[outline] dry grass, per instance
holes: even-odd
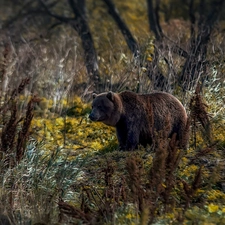
[[[23,157],[27,144],[29,137],[29,133],[32,119],[34,115],[34,104],[40,101],[36,96],[32,96],[27,105],[25,111],[25,116],[21,115],[18,109],[18,99],[15,98],[24,90],[25,86],[29,83],[29,79],[24,79],[20,84],[17,89],[14,89],[10,96],[9,100],[1,107],[0,111],[2,114],[1,122],[2,120],[3,127],[1,135],[1,152],[7,157],[5,158],[6,162],[5,167],[12,167],[19,163]]]
[[[2,107],[6,114],[2,116],[3,126],[1,137],[1,149],[4,162],[4,171],[10,175],[0,177],[10,186],[4,186],[7,196],[2,194],[1,198],[6,204],[8,208],[0,209],[0,213],[6,212],[12,221],[19,221],[14,212],[18,205],[17,199],[23,200],[26,207],[30,207],[29,212],[30,216],[26,219],[24,217],[25,213],[20,210],[20,215],[27,221],[40,221],[44,224],[53,224],[57,222],[61,224],[122,224],[134,222],[140,224],[154,223],[160,216],[170,214],[178,207],[180,212],[174,215],[175,220],[181,223],[185,221],[185,213],[195,205],[196,198],[201,198],[200,202],[205,202],[204,197],[198,195],[198,191],[203,189],[208,190],[220,179],[205,181],[206,168],[200,165],[200,159],[207,157],[219,148],[216,142],[189,155],[178,148],[179,144],[176,140],[176,133],[169,141],[165,136],[165,130],[158,133],[153,152],[148,153],[145,149],[132,152],[109,152],[105,151],[99,155],[88,156],[85,164],[81,163],[79,156],[73,163],[68,163],[68,156],[62,157],[59,149],[46,156],[35,148],[37,152],[28,153],[30,123],[34,114],[34,104],[40,100],[33,96],[26,105],[24,115],[17,109],[17,95],[8,102],[12,105]],[[192,104],[191,119],[196,124],[204,116],[199,116],[200,112],[207,116],[206,108],[199,110],[202,106]],[[188,180],[180,176],[183,165],[183,157],[187,157],[188,161],[185,168],[196,166],[196,170]],[[84,175],[81,179],[77,179],[79,172],[72,172],[78,168]],[[32,214],[39,206],[38,217]],[[196,101],[199,105],[202,101],[199,94]],[[21,83],[17,90],[12,92],[12,96],[21,89]],[[153,157],[150,163],[148,156]],[[67,196],[70,191],[72,198]],[[200,126],[195,126],[196,131]]]
[[[72,91],[85,95],[90,93],[91,88],[88,84],[82,63],[76,61],[77,53],[71,46],[74,40],[67,40],[60,46],[53,48],[45,43],[36,48],[31,43],[22,48],[23,61],[19,61],[20,56],[14,61],[12,50],[15,46],[5,45],[3,53],[3,59],[0,66],[1,80],[6,84],[0,87],[1,98],[0,113],[1,130],[0,149],[1,154],[0,161],[0,201],[5,203],[0,206],[0,220],[10,221],[14,224],[137,224],[143,225],[157,222],[159,220],[167,224],[174,222],[180,224],[185,222],[187,212],[195,207],[203,208],[212,203],[223,205],[225,200],[218,196],[214,202],[205,196],[210,192],[218,192],[221,197],[225,190],[221,187],[224,182],[224,169],[220,168],[222,164],[203,163],[202,159],[219,161],[224,159],[224,147],[213,140],[212,125],[202,93],[198,85],[190,101],[190,115],[187,127],[187,133],[191,125],[194,140],[187,152],[181,151],[174,135],[171,140],[165,139],[165,130],[158,134],[151,152],[141,148],[133,152],[118,152],[116,146],[105,146],[103,151],[87,155],[89,142],[103,139],[103,133],[97,132],[89,136],[78,150],[70,149],[70,143],[65,144],[68,134],[73,131],[72,124],[66,123],[66,115],[64,130],[64,148],[59,147],[50,152],[41,143],[37,143],[30,134],[31,122],[34,117],[35,105],[41,100],[33,95],[24,105],[21,110],[21,101],[18,97],[26,91],[40,90],[44,97],[49,96],[53,102],[53,106],[49,107],[47,101],[42,104],[48,115],[52,116],[52,112],[63,112],[62,107],[57,103],[64,97],[69,99],[75,75],[78,79],[74,89],[78,89],[76,85],[82,83],[84,84],[81,89]],[[122,90],[127,88],[137,91],[149,92],[152,88],[152,83],[146,75],[143,68],[134,68],[133,62],[120,50],[124,58],[114,64],[102,61],[102,65],[106,68],[104,89]],[[206,218],[220,218],[224,215],[221,209],[217,215],[208,214],[208,211],[204,214]],[[80,122],[74,129],[82,130],[81,123],[87,119],[83,114]],[[13,75],[22,73],[27,68],[29,77],[25,73],[14,80]],[[173,215],[173,220],[164,220],[167,214]],[[72,144],[80,143],[79,136],[75,137]],[[46,133],[42,142],[49,142]],[[177,74],[182,63],[176,64]],[[199,132],[204,141],[203,145],[199,140]],[[55,127],[51,131],[51,138],[55,136],[54,131]],[[179,90],[175,86],[174,92],[180,94]],[[20,80],[19,85],[15,88],[16,80]],[[18,68],[12,68],[11,64],[16,64]],[[170,79],[175,80],[175,72]],[[7,75],[12,84],[7,83]],[[78,110],[76,117],[82,115]],[[86,129],[92,125],[87,123]],[[188,219],[192,222],[196,220],[192,218]],[[198,194],[201,190],[205,194]],[[183,170],[187,173],[182,175]],[[196,168],[190,172],[192,167]],[[68,149],[64,149],[65,145]]]

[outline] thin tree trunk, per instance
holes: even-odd
[[[150,29],[154,34],[156,39],[155,40],[155,44],[153,60],[152,61],[147,63],[147,72],[148,76],[152,82],[153,84],[153,88],[157,90],[162,90],[166,91],[166,90],[170,89],[168,79],[164,76],[160,70],[158,65],[159,61],[159,54],[158,49],[164,48],[163,47],[162,42],[163,38],[163,34],[159,21],[159,8],[160,0],[156,0],[155,4],[152,0],[147,0],[148,10],[148,17],[149,21]]]
[[[192,13],[193,1],[190,2],[189,9],[189,13],[191,24],[191,33],[190,48],[190,52],[188,57],[184,65],[180,79],[180,83],[183,88],[183,90],[190,89],[194,88],[197,83],[199,79],[203,79],[201,76],[206,70],[207,61],[206,63],[207,50],[207,46],[211,36],[212,30],[220,14],[221,9],[224,4],[224,0],[217,0],[212,2],[210,7],[210,11],[208,15],[206,15],[207,10],[205,9],[206,4],[204,0],[200,0],[199,9],[200,18],[198,22],[198,32],[196,37],[194,28],[196,20],[194,14]]]
[[[149,20],[150,30],[154,32],[155,36],[157,41],[161,41],[161,40],[163,36],[162,30],[159,21],[159,8],[160,0],[156,0],[155,7],[154,6],[153,0],[147,0],[148,10],[148,14]]]
[[[139,53],[140,55],[138,44],[132,35],[129,29],[125,23],[120,16],[118,12],[118,11],[115,6],[111,0],[103,0],[107,6],[108,8],[109,13],[115,21],[117,25],[121,31],[124,37],[129,48],[132,52],[134,55],[134,57],[139,57]]]
[[[94,83],[96,87],[97,88],[100,82],[100,77],[98,67],[97,54],[95,49],[93,40],[87,20],[85,8],[86,7],[85,2],[85,0],[79,1],[81,0],[68,0],[69,3],[73,11],[76,16],[74,20],[70,21],[70,25],[76,30],[80,37],[82,42],[82,46],[84,51],[85,56],[85,63],[87,70],[88,73],[91,79]]]
[[[97,54],[95,49],[93,40],[87,20],[86,15],[85,6],[86,8],[85,1],[85,0],[79,1],[81,0],[68,0],[68,2],[75,16],[76,17],[70,18],[69,18],[57,15],[58,14],[53,14],[46,5],[43,0],[39,0],[46,11],[49,15],[59,20],[72,26],[76,31],[81,39],[82,45],[84,52],[84,59],[87,72],[96,89],[100,88],[99,87],[100,81],[100,76],[98,68]]]

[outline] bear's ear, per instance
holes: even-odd
[[[114,93],[110,91],[109,91],[106,96],[109,100],[114,101]]]
[[[97,94],[95,93],[92,94],[93,99],[95,99],[97,96]]]

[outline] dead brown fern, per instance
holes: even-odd
[[[206,140],[210,145],[211,141],[211,129],[209,116],[206,110],[207,106],[203,101],[202,97],[200,94],[200,86],[199,84],[196,88],[194,96],[191,98],[190,103],[191,118],[193,123],[195,142],[195,147],[196,145],[196,132],[197,122],[198,122],[202,125],[203,129],[203,138],[205,139],[206,136]]]
[[[18,98],[16,98],[18,94],[22,92],[27,84],[29,83],[29,79],[23,79],[17,88],[13,90],[10,96],[8,101],[0,108],[1,116],[2,114],[1,120],[3,128],[1,134],[0,150],[2,153],[1,158],[5,157],[5,167],[12,167],[22,159],[26,146],[29,136],[29,130],[33,116],[34,104],[39,101],[40,101],[37,97],[33,96],[30,100],[28,104],[27,104],[25,117],[21,116],[18,110]],[[21,127],[22,122],[22,129]]]
[[[100,188],[93,186],[89,184],[82,184],[81,187],[81,197],[80,195],[81,201],[80,206],[73,206],[60,200],[58,204],[61,216],[62,218],[64,214],[70,217],[75,218],[85,224],[101,224],[105,221],[112,221],[113,216],[117,208],[121,206],[121,202],[127,202],[127,188],[125,188],[125,182],[122,176],[120,182],[115,182],[113,178],[115,171],[115,166],[108,160],[105,168],[101,169],[99,173],[103,173],[103,176],[99,174],[103,182],[104,188]],[[95,206],[93,209],[93,205]]]
[[[23,130],[19,131],[17,139],[16,154],[16,158],[17,164],[23,157],[26,146],[27,140],[28,142],[30,128],[31,124],[34,114],[34,104],[40,101],[40,99],[33,95],[28,103],[26,111],[26,115],[24,119],[23,117],[23,122],[22,129]]]
[[[178,167],[181,157],[182,153],[178,148],[178,142],[176,139],[176,135],[175,133],[169,141],[166,137],[166,130],[163,131],[159,133],[162,133],[158,137],[157,142],[157,146],[154,159],[152,165],[149,175],[149,201],[151,202],[150,215],[150,223],[153,222],[160,204],[163,203],[164,207],[160,211],[168,212],[173,209],[174,199],[172,195],[172,192],[176,185],[176,170]]]
[[[196,173],[193,181],[191,185],[186,182],[187,181],[181,180],[181,181],[183,185],[183,190],[184,192],[183,196],[186,201],[185,204],[185,209],[186,209],[190,206],[190,202],[191,202],[194,196],[194,195],[200,186],[202,182],[201,183],[202,178],[201,180],[202,174],[202,167],[200,167]]]
[[[137,204],[139,211],[142,212],[145,206],[145,192],[142,179],[143,177],[143,172],[144,174],[142,162],[140,158],[136,157],[132,156],[134,157],[129,157],[126,162],[126,169],[128,173],[127,179],[128,185],[130,189],[134,203]]]
[[[0,80],[2,81],[6,73],[6,70],[9,58],[10,48],[10,46],[7,42],[4,47],[3,55],[3,59],[0,65],[0,75],[1,73]]]
[[[152,223],[157,213],[157,209],[159,209],[160,202],[164,202],[166,206],[168,203],[171,195],[171,191],[175,184],[175,177],[174,172],[178,165],[180,158],[177,146],[176,135],[174,135],[170,141],[167,137],[168,130],[170,130],[169,119],[168,119],[165,129],[155,134],[155,155],[152,163],[152,167],[150,169],[148,177],[149,183],[145,184],[147,192],[146,197],[146,201],[149,208],[149,222]],[[165,206],[164,210],[167,210]]]
[[[173,199],[171,193],[176,184],[176,177],[175,173],[177,169],[183,152],[178,149],[178,142],[176,139],[176,134],[174,134],[171,139],[168,146],[167,151],[168,151],[168,155],[166,159],[166,164],[165,187],[163,194],[162,192],[163,200],[165,203],[165,210],[166,212],[169,211],[170,205],[173,205],[174,197]]]
[[[155,193],[157,195],[161,195],[159,194],[163,191],[164,187],[163,183],[165,178],[166,172],[166,160],[168,155],[167,146],[168,144],[166,140],[164,139],[160,140],[162,141],[158,141],[157,147],[155,151],[155,155],[149,175],[151,193]],[[157,199],[157,197],[153,198],[156,199]]]
[[[162,185],[166,175],[166,163],[168,155],[168,148],[169,144],[167,136],[168,130],[170,130],[170,127],[169,118],[167,118],[167,123],[165,129],[159,132],[155,135],[155,144],[156,142],[155,149],[155,155],[149,175],[150,179],[150,182],[154,185],[150,185],[153,187],[150,187],[151,191],[154,192],[160,193],[162,191],[163,187]]]

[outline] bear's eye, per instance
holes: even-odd
[[[97,108],[100,110],[104,109],[103,108],[103,106],[101,105],[97,105]]]

